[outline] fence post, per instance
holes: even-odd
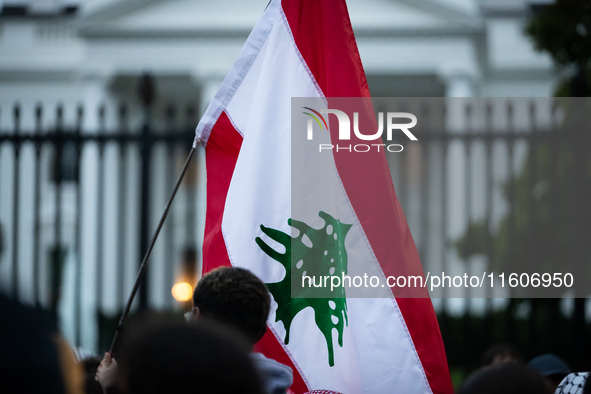
[[[585,250],[590,234],[587,226],[588,210],[588,172],[587,146],[588,136],[584,134],[588,131],[588,124],[589,116],[586,111],[589,103],[588,98],[577,97],[571,99],[574,104],[574,120],[569,134],[571,138],[573,163],[572,167],[573,175],[571,202],[573,208],[572,241],[572,264],[573,270],[572,274],[576,281],[583,282],[587,275],[588,255]],[[587,290],[584,285],[575,285],[574,306],[572,319],[573,329],[573,347],[577,349],[575,363],[579,367],[588,368],[587,360],[589,343],[586,334],[585,309]]]
[[[14,146],[14,167],[13,190],[14,200],[13,198],[12,217],[12,297],[15,301],[19,301],[19,267],[18,263],[19,259],[19,213],[20,191],[19,187],[20,177],[20,153],[21,145],[19,141],[15,141]],[[20,104],[15,104],[13,113],[14,117],[14,135],[17,136],[20,132],[21,109]]]
[[[141,180],[141,192],[140,223],[140,256],[144,256],[147,251],[150,233],[149,228],[150,220],[150,159],[153,142],[151,132],[151,111],[155,96],[155,88],[153,78],[149,73],[145,73],[141,77],[138,88],[139,97],[143,106],[143,121],[140,142],[142,175]],[[139,289],[139,311],[145,311],[148,307],[148,275],[147,272],[142,277]]]

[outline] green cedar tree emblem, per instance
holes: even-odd
[[[300,274],[320,280],[326,276],[337,276],[341,278],[343,274],[347,274],[347,255],[344,244],[346,235],[352,225],[343,223],[321,210],[318,215],[325,221],[324,227],[320,229],[313,228],[303,222],[288,218],[288,224],[298,230],[299,234],[295,238],[278,230],[260,225],[262,232],[285,247],[285,253],[279,253],[264,242],[259,236],[255,240],[258,245],[267,255],[283,265],[286,271],[286,276],[279,282],[266,284],[278,305],[276,316],[276,321],[282,321],[286,331],[284,340],[285,344],[289,344],[290,327],[293,320],[298,313],[307,307],[313,307],[316,324],[324,336],[327,344],[329,360],[329,365],[334,367],[334,353],[332,335],[332,329],[337,328],[339,346],[343,347],[343,334],[345,323],[348,327],[347,308],[345,290],[343,286],[335,287],[328,298],[292,298],[291,292],[292,278],[292,259],[296,261],[295,270],[297,277],[301,278]],[[322,291],[330,292],[330,279],[327,288],[323,288]],[[321,284],[312,281],[312,286]],[[306,290],[305,286],[301,290],[305,294]],[[295,282],[301,287],[301,283]]]

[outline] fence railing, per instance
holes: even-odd
[[[75,345],[104,350],[111,339],[114,322],[125,303],[149,239],[191,145],[197,112],[191,107],[179,110],[171,106],[158,113],[145,104],[143,112],[133,113],[136,125],[132,126],[130,108],[120,105],[115,115],[99,107],[95,129],[88,131],[84,127],[85,110],[76,108],[74,121],[64,122],[64,108],[57,108],[53,127],[43,126],[43,106],[26,115],[18,105],[11,108],[12,128],[0,130],[0,224],[2,228],[4,251],[0,256],[0,286],[15,298],[51,311],[62,323],[62,328]],[[417,142],[406,144],[403,153],[386,153],[395,186],[426,271],[467,272],[484,267],[491,272],[515,270],[531,272],[535,267],[555,265],[564,270],[590,266],[591,131],[565,127],[568,117],[557,103],[524,100],[464,101],[450,122],[449,101],[434,101],[424,100],[418,111]],[[434,301],[451,362],[461,363],[458,355],[470,342],[473,349],[491,342],[509,341],[521,343],[530,355],[547,351],[564,354],[564,348],[582,366],[587,360],[589,307],[584,298],[590,296],[586,291],[569,294],[575,301],[509,300],[518,292],[463,289],[443,293]],[[204,198],[203,155],[193,161],[152,256],[148,273],[136,301],[137,308],[171,309],[183,305],[172,298],[171,287],[178,281],[194,282],[197,277],[205,204]],[[24,116],[34,117],[29,130],[20,126]],[[106,117],[114,115],[116,126],[107,128]],[[458,338],[458,324],[463,335]],[[588,270],[577,274],[591,275]]]
[[[98,109],[98,127],[90,133],[82,130],[84,112],[81,107],[76,110],[76,119],[73,125],[65,126],[63,120],[64,108],[56,108],[54,127],[43,128],[43,107],[39,106],[34,110],[35,124],[34,130],[23,130],[20,125],[23,114],[18,104],[12,110],[14,128],[0,132],[0,224],[2,228],[4,251],[0,257],[1,287],[14,298],[46,309],[59,320],[73,343],[95,349],[97,317],[117,313],[125,304],[148,240],[174,181],[189,150],[194,136],[195,110],[189,107],[181,121],[174,107],[167,108],[163,117],[164,128],[151,128],[152,117],[147,110],[140,127],[129,127],[127,106],[121,106],[118,111],[118,128],[106,131],[105,122],[107,114],[104,106]],[[176,301],[169,295],[175,281],[196,281],[198,259],[197,214],[198,209],[197,186],[198,159],[194,159],[155,250],[146,280],[140,288],[136,303],[136,308],[172,308]],[[192,127],[179,128],[173,125],[184,122]]]

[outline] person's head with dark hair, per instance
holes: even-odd
[[[246,269],[234,267],[221,267],[210,272],[201,278],[196,287],[193,294],[194,310],[194,317],[210,319],[227,325],[243,333],[253,346],[264,334],[266,330],[266,323],[270,309],[270,297],[266,285],[257,277]]]
[[[470,376],[462,386],[457,394],[551,394],[552,390],[549,390],[541,376],[534,371],[526,367],[515,362],[507,362],[496,365],[482,368]]]
[[[554,390],[555,390],[563,379],[572,372],[570,367],[563,359],[552,353],[547,353],[533,358],[527,365],[527,367],[532,369],[541,375],[545,380],[548,386]]]
[[[522,365],[523,361],[523,358],[521,353],[517,347],[509,343],[497,343],[490,346],[484,353],[482,357],[481,364],[483,366],[488,366],[500,364],[506,362],[516,362]]]
[[[231,331],[212,322],[202,322],[190,324],[169,318],[150,316],[137,320],[126,328],[125,336],[121,337],[121,347],[117,354],[117,368],[115,382],[120,392],[127,394],[195,393],[208,394],[232,394],[240,392],[257,394],[262,393],[261,382],[254,365],[248,354],[248,345]]]
[[[270,296],[266,285],[257,277],[247,269],[232,267],[221,267],[206,274],[198,283],[194,291],[193,300],[194,304],[192,320],[201,321],[215,321],[230,327],[243,335],[252,347],[263,337],[267,328],[267,320],[270,310]],[[262,353],[251,353],[250,356],[262,378],[266,394],[286,393],[293,382],[293,372],[291,368],[272,359],[268,359]]]

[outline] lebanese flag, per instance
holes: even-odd
[[[377,298],[294,299],[284,285],[290,272],[291,260],[289,248],[302,239],[302,232],[334,235],[334,244],[348,257],[348,275],[353,275],[361,260],[375,271],[370,274],[385,278],[390,275],[422,273],[418,254],[394,190],[384,152],[361,154],[331,151],[311,157],[292,157],[292,97],[316,98],[326,109],[332,97],[369,97],[369,91],[344,0],[272,0],[255,27],[196,129],[196,140],[205,145],[207,173],[207,208],[203,255],[203,273],[223,265],[248,268],[267,284],[273,298],[267,333],[257,345],[257,350],[293,369],[294,379],[292,390],[296,393],[322,389],[346,393],[453,393],[443,344],[430,298],[399,298],[386,286],[389,296]],[[292,166],[296,164],[310,167],[309,175],[295,184],[292,179]],[[317,133],[320,140],[337,145],[337,127],[332,127],[329,134]],[[336,123],[325,115],[330,124]]]

